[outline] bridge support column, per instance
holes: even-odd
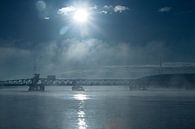
[[[35,74],[33,78],[32,79],[32,84],[29,85],[29,87],[28,91],[44,91],[45,90],[45,86],[42,84],[38,84],[40,77],[39,79],[40,74]]]

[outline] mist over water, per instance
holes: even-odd
[[[122,42],[106,41],[100,39],[92,38],[85,38],[81,40],[76,38],[69,38],[67,39],[59,40],[55,40],[47,42],[43,42],[33,46],[30,42],[31,45],[27,47],[21,46],[14,47],[15,41],[1,41],[11,45],[1,48],[0,49],[3,54],[0,55],[1,62],[0,63],[3,67],[0,67],[1,72],[0,77],[2,79],[6,79],[27,78],[31,77],[34,70],[34,66],[36,66],[36,72],[40,73],[41,75],[46,76],[50,74],[53,74],[61,78],[137,78],[145,76],[159,73],[159,67],[160,58],[162,58],[163,73],[186,73],[195,72],[194,63],[190,62],[176,62],[168,57],[173,54],[171,50],[162,42],[158,41],[152,41],[142,46],[137,46],[133,43],[126,42]],[[28,45],[28,43],[19,43]],[[12,63],[7,64],[6,65],[7,61]]]
[[[24,129],[28,128],[33,129],[55,129],[53,128],[62,129],[133,129],[172,129],[194,129],[195,111],[193,110],[195,107],[195,91],[178,90],[174,89],[170,90],[160,89],[144,91],[128,91],[128,87],[123,86],[99,87],[95,87],[85,86],[86,92],[71,91],[71,87],[47,87],[45,92],[26,92],[27,88],[1,89],[0,94],[0,129],[11,129],[15,128]]]

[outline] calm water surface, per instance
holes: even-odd
[[[176,90],[168,91],[127,91],[127,88],[116,87],[111,90],[108,88],[99,88],[97,91],[86,87],[87,91],[85,92],[73,92],[68,88],[48,88],[46,92],[26,92],[26,89],[21,88],[19,89],[0,89],[0,129],[195,129],[195,91],[174,91]]]

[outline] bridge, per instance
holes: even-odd
[[[34,77],[29,79],[22,79],[12,80],[0,81],[0,86],[8,87],[11,86],[27,86],[30,88],[27,90],[32,91],[43,91],[45,90],[45,86],[97,86],[110,85],[114,86],[115,85],[122,85],[129,86],[131,90],[131,88],[135,87],[135,82],[131,79],[57,79],[55,76],[51,75],[46,78],[40,78],[40,74],[34,74]]]

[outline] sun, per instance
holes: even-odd
[[[78,23],[83,23],[81,24],[88,22],[89,18],[89,14],[88,10],[84,8],[79,8],[81,9],[78,9],[74,12],[73,17],[74,21]]]

